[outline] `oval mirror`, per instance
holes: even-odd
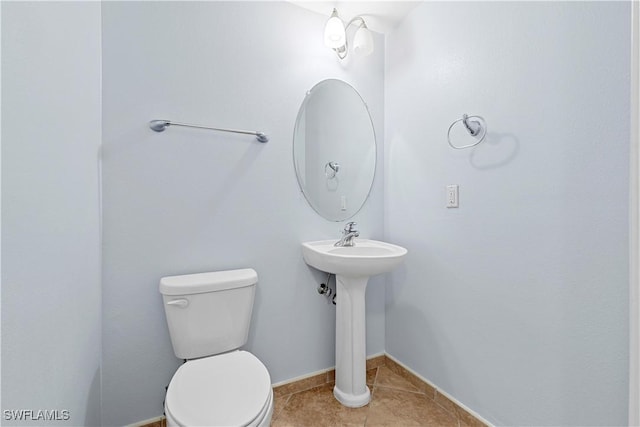
[[[370,192],[373,182],[376,164],[376,144],[373,124],[367,107],[360,95],[352,86],[340,80],[328,79],[316,84],[307,94],[300,108],[295,125],[293,146],[294,164],[299,185],[307,200],[314,210],[327,219],[333,221],[340,221],[350,218],[358,212],[364,204]]]

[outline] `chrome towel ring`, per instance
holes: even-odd
[[[474,147],[479,144],[485,139],[487,131],[486,121],[483,117],[475,115],[469,117],[467,114],[463,114],[462,118],[455,121],[451,124],[447,132],[447,138],[450,146],[455,149],[462,149]],[[477,139],[474,143],[460,146],[457,146],[452,143],[450,135],[452,129],[458,122],[462,122],[462,123],[469,134],[473,137]]]
[[[329,161],[331,162],[326,163],[324,169],[326,178],[331,179],[335,178],[340,168],[340,164],[334,161]]]

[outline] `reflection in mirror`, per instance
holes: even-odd
[[[330,78],[315,85],[307,94],[300,108],[295,126],[293,149],[295,170],[300,187],[311,206],[323,217],[332,221],[340,221],[350,218],[360,210],[367,198],[372,187],[376,163],[376,146],[374,128],[366,105],[356,90],[345,82]]]

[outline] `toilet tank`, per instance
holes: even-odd
[[[247,342],[257,279],[257,272],[252,269],[233,270],[164,277],[160,280],[160,291],[162,295],[168,327],[175,355],[182,359],[193,359],[222,353],[239,348]]]

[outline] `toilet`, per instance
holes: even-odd
[[[261,426],[270,426],[274,403],[269,372],[262,362],[248,351],[239,350],[247,341],[258,275],[253,268],[223,271],[165,277],[161,279],[160,284],[169,331],[175,355],[187,361],[177,369],[168,387],[165,402],[165,411],[167,426]]]

